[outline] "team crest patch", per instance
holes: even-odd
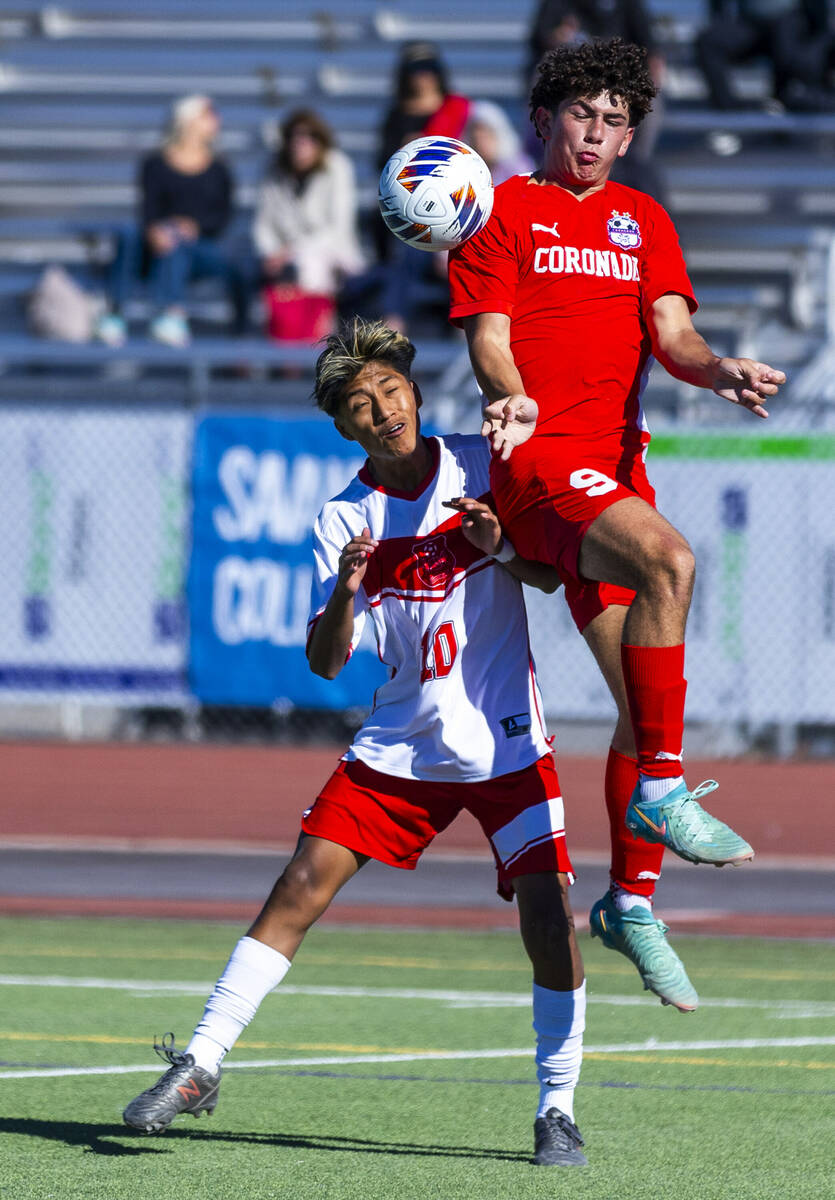
[[[443,534],[422,539],[414,544],[413,550],[416,560],[415,573],[424,585],[433,588],[444,586],[452,576],[455,567],[456,559],[449,547]]]
[[[628,212],[620,213],[613,209],[611,216],[607,222],[607,231],[610,242],[615,245],[629,249],[633,249],[641,246],[641,239],[640,228],[637,222]]]

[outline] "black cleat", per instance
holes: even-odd
[[[562,1112],[553,1107],[548,1109],[545,1115],[536,1119],[534,1127],[535,1138],[534,1161],[535,1165],[558,1166],[588,1165],[588,1160],[578,1147],[585,1145],[576,1125]]]
[[[126,1125],[150,1134],[166,1130],[176,1115],[187,1112],[197,1117],[204,1111],[210,1115],[216,1106],[221,1074],[220,1070],[214,1075],[196,1065],[192,1056],[176,1050],[172,1032],[163,1036],[162,1046],[154,1042],[154,1049],[160,1057],[172,1064],[154,1085],[132,1100],[122,1114]]]

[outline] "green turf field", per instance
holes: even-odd
[[[313,931],[283,987],[270,997],[229,1060],[217,1110],[211,1119],[180,1118],[165,1135],[147,1138],[121,1126],[121,1108],[164,1069],[150,1050],[151,1036],[173,1029],[184,1046],[239,930],[230,926],[127,921],[0,919],[0,1194],[1,1200],[118,1200],[320,1198],[517,1200],[546,1197],[796,1200],[831,1195],[835,1084],[835,945],[693,938],[678,943],[704,1001],[698,1013],[684,1017],[642,994],[631,968],[616,955],[583,938],[591,998],[577,1114],[591,1166],[581,1169],[534,1168],[529,1162],[534,1101],[528,970],[516,936],[506,934]]]

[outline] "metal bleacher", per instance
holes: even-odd
[[[533,0],[457,0],[453,7],[434,0],[419,7],[395,0],[325,0],[323,4],[243,0],[233,7],[223,0],[146,0],[138,7],[121,0],[69,0],[60,6],[14,0],[0,20],[0,319],[0,395],[22,394],[34,379],[40,391],[98,380],[110,388],[116,379],[135,383],[156,370],[190,382],[192,394],[205,397],[217,373],[252,366],[247,385],[256,387],[266,368],[283,365],[304,376],[314,357],[310,348],[235,341],[224,334],[225,302],[216,290],[194,290],[195,341],[187,351],[170,350],[137,335],[122,349],[39,341],[26,330],[25,299],[46,264],[61,263],[89,288],[100,290],[115,227],[130,221],[134,208],[137,157],[156,144],[170,100],[189,91],[205,91],[216,97],[224,122],[221,146],[236,174],[243,237],[276,120],[299,103],[314,105],[331,123],[356,165],[364,207],[374,205],[376,131],[390,92],[393,66],[402,42],[427,36],[441,44],[456,90],[501,102],[516,121],[524,122],[526,37]],[[652,0],[656,25],[670,64],[659,162],[702,306],[698,320],[720,350],[780,353],[782,362],[802,364],[811,357],[825,325],[828,254],[835,228],[835,117],[755,111],[718,116],[705,107],[704,86],[692,60],[692,37],[705,15],[702,0]],[[461,352],[461,341],[440,331],[421,351],[424,368],[439,376]],[[742,137],[742,151],[725,159],[710,151],[705,137],[717,129]],[[741,88],[750,96],[765,96],[766,72],[757,66],[740,71]],[[140,328],[148,310],[140,295],[131,313]]]

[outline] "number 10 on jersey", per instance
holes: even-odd
[[[425,683],[431,680],[444,678],[449,675],[458,652],[458,644],[453,621],[446,621],[439,625],[434,631],[430,629],[425,632],[422,639],[422,661],[420,683]]]

